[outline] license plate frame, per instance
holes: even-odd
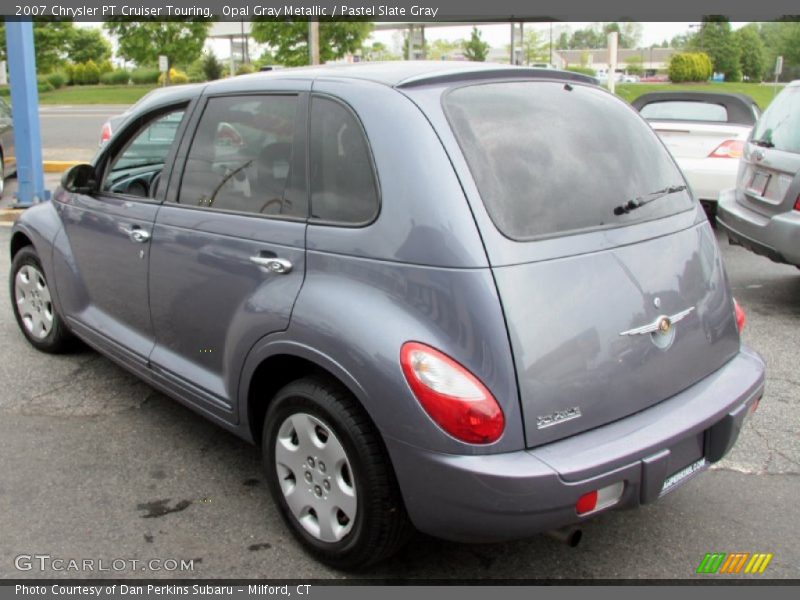
[[[665,478],[659,496],[660,497],[678,488],[684,482],[689,479],[697,473],[705,469],[709,464],[704,455],[699,459],[682,468]]]
[[[761,197],[765,197],[766,191],[772,176],[772,174],[764,171],[756,170],[753,175],[750,182],[747,187],[747,193]]]

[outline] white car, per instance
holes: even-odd
[[[680,91],[648,93],[638,97],[632,104],[651,125],[670,151],[686,177],[696,197],[700,200],[713,224],[720,191],[735,187],[739,160],[742,155],[745,143],[760,113],[758,107],[751,97],[741,94]]]

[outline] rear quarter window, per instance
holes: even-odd
[[[498,230],[509,238],[521,241],[547,236],[618,226],[669,216],[691,208],[694,202],[686,191],[672,194],[623,215],[614,215],[614,208],[630,200],[672,186],[684,185],[683,177],[650,127],[628,105],[606,92],[592,86],[546,81],[476,84],[452,89],[443,96],[444,110],[467,162],[485,206]]]

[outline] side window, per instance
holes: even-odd
[[[310,125],[310,177],[312,218],[346,224],[361,224],[371,221],[380,209],[375,176],[367,142],[362,129],[352,112],[340,103],[326,98],[314,97],[311,104]]]
[[[291,187],[291,171],[298,100],[296,96],[263,95],[212,98],[208,102],[199,123],[189,151],[178,200],[181,204],[269,215],[306,216],[306,206],[292,200],[292,195],[286,193]]]
[[[161,172],[184,115],[184,107],[160,114],[147,122],[132,134],[119,152],[112,157],[101,189],[106,192],[151,198],[155,197],[161,178]]]

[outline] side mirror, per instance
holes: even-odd
[[[71,193],[86,194],[90,194],[97,191],[97,184],[95,170],[93,166],[89,164],[79,164],[71,167],[64,172],[61,179],[61,185],[63,189]]]

